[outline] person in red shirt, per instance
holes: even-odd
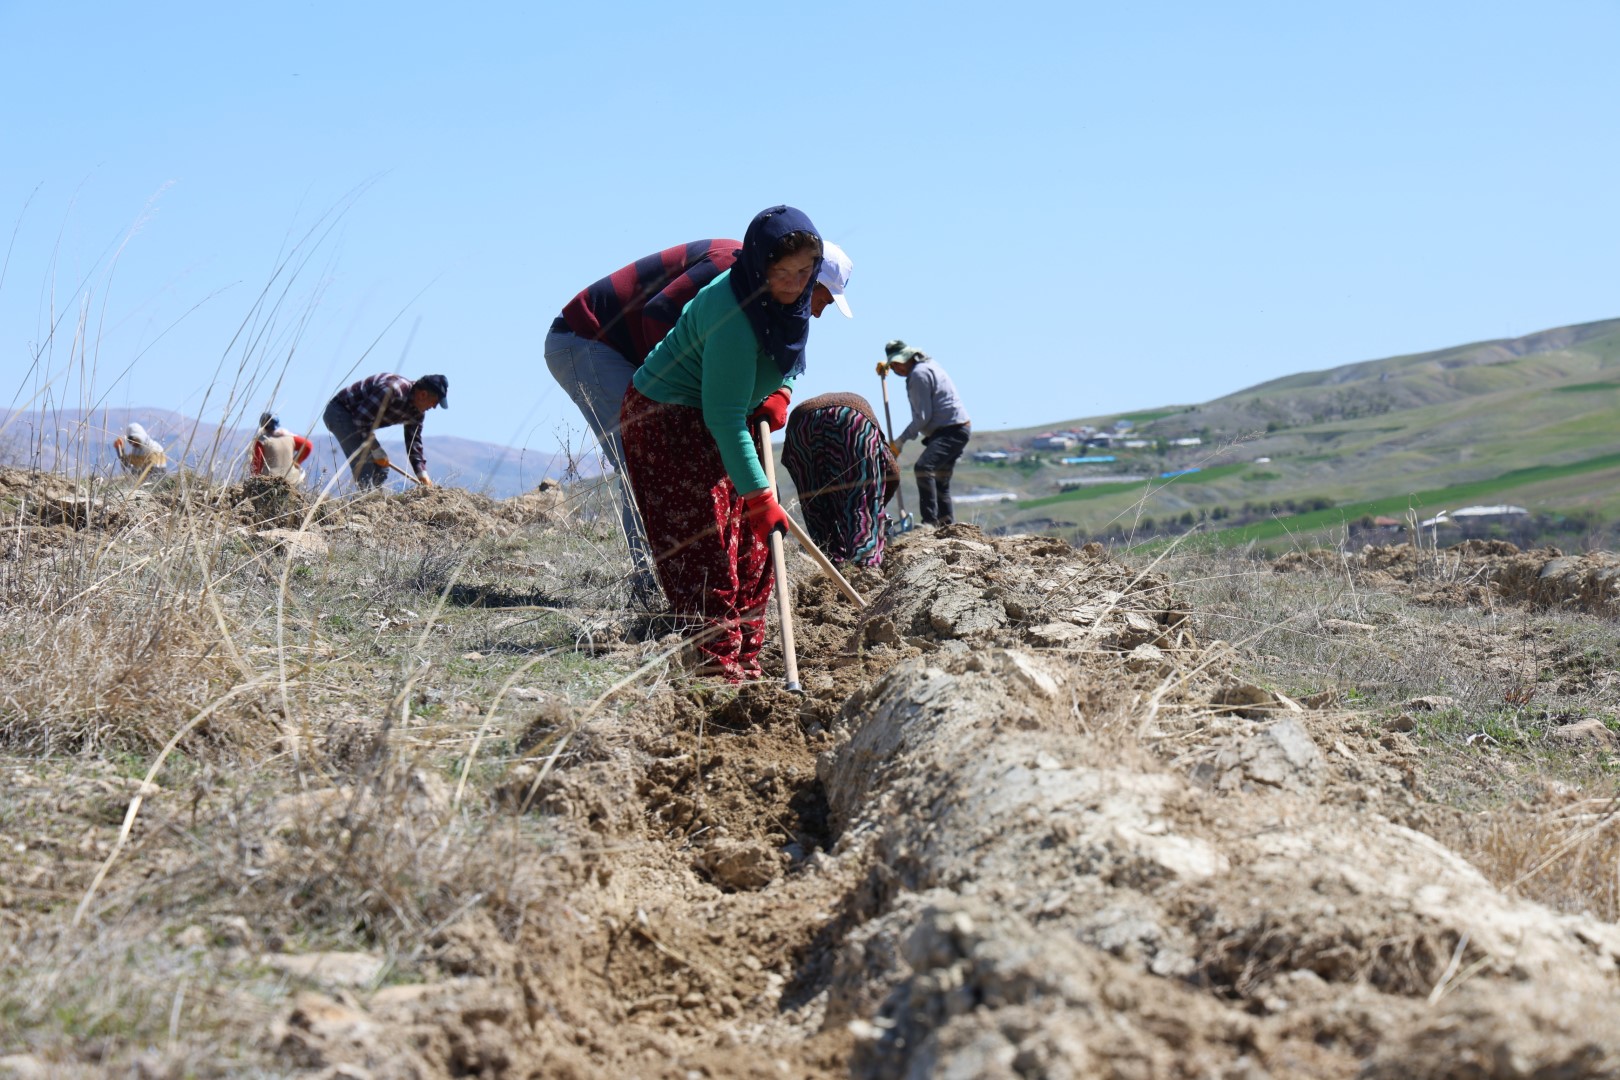
[[[259,428],[253,444],[249,474],[256,476],[266,475],[284,478],[296,485],[303,482],[304,476],[301,466],[314,450],[309,439],[282,428],[278,418],[267,411],[259,417]]]
[[[624,451],[619,426],[620,407],[635,373],[674,326],[684,308],[701,289],[735,264],[743,244],[733,239],[704,239],[670,247],[642,258],[589,285],[570,300],[552,324],[544,345],[545,360],[552,375],[581,411],[619,482],[621,524],[635,567],[630,589],[636,601],[651,605],[659,594],[643,526],[631,495],[624,486]],[[812,316],[819,317],[825,307],[834,303],[847,318],[851,311],[843,293],[851,268],[850,260],[835,244],[824,243],[824,272],[812,298]]]

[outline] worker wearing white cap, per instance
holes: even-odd
[[[642,523],[632,498],[622,486],[624,454],[619,428],[620,406],[635,374],[648,355],[671,330],[687,303],[704,287],[734,264],[743,244],[733,239],[705,239],[671,247],[638,260],[580,290],[552,323],[543,349],[549,371],[583,414],[607,460],[621,480],[621,522],[635,569],[631,590],[648,602],[659,595]],[[839,247],[823,240],[823,258],[811,301],[811,315],[816,318],[831,304],[848,317],[851,311],[845,294],[853,264]],[[785,396],[772,430],[784,425],[787,411]]]
[[[845,317],[853,317],[845,293],[852,270],[852,262],[844,251],[837,245],[823,239],[823,256],[811,302],[811,316],[819,318],[829,303],[834,304]]]

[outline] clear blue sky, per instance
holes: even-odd
[[[10,248],[0,292],[1,406],[39,386],[24,375],[54,310],[65,311],[48,369],[63,372],[85,298],[96,390],[107,403],[198,411],[221,363],[274,373],[292,355],[277,401],[285,421],[307,427],[350,370],[448,373],[452,407],[431,417],[429,431],[554,450],[560,429],[584,427],[546,371],[540,349],[549,322],[571,293],[629,260],[677,241],[740,233],[755,210],[780,201],[800,206],[854,258],[850,322],[831,311],[813,327],[804,393],[851,388],[875,398],[882,342],[898,336],[934,354],[954,376],[980,430],[1210,398],[1282,374],[1619,315],[1620,7],[1613,3],[826,4],[786,7],[743,4],[86,3],[65,6],[0,0],[0,240]],[[315,227],[277,309],[235,338],[286,250]],[[60,374],[57,392],[79,401],[85,374]]]

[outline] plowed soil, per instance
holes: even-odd
[[[514,930],[485,927],[483,993],[506,993],[510,1008],[467,1012],[444,996],[364,1013],[385,1032],[449,1028],[476,1042],[483,1075],[690,1077],[1151,1076],[1606,1076],[1620,1066],[1614,1006],[1620,930],[1585,916],[1560,915],[1500,893],[1459,857],[1403,822],[1420,818],[1410,755],[1352,734],[1348,715],[1310,709],[1240,680],[1230,646],[1194,640],[1167,584],[1104,556],[1040,538],[996,539],[959,527],[903,539],[881,571],[860,579],[873,602],[858,612],[801,565],[794,571],[805,698],[770,684],[661,690],[611,732],[591,720],[573,737],[585,751],[541,782],[541,804],[580,852],[556,865],[556,902]],[[355,1063],[430,1074],[445,1065],[384,1034]],[[287,1027],[326,1064],[349,1059],[294,1015]]]
[[[1043,537],[997,538],[959,526],[901,537],[881,569],[854,576],[870,604],[857,610],[801,558],[790,569],[803,697],[769,681],[737,688],[686,679],[625,683],[601,697],[619,708],[542,708],[521,739],[522,760],[488,789],[519,859],[472,898],[422,921],[421,982],[387,986],[376,970],[281,1004],[256,1037],[282,1067],[328,1077],[1174,1077],[1606,1077],[1620,1075],[1620,928],[1585,914],[1557,913],[1498,888],[1425,831],[1418,760],[1400,732],[1375,732],[1325,697],[1317,708],[1248,681],[1235,647],[1195,636],[1187,606],[1155,571]],[[343,831],[368,799],[381,829],[432,836],[457,814],[442,777],[357,770],[354,785],[288,794],[261,835],[220,859],[219,880],[251,863],[237,887],[271,894],[285,872],[296,903],[323,902],[296,870],[300,852],[343,851],[342,872],[363,874],[368,838]],[[1562,604],[1609,611],[1613,559],[1487,549],[1452,554],[1373,549],[1353,558],[1351,572],[1455,603]],[[439,489],[348,501],[314,523],[329,543],[367,543],[377,530],[489,537],[566,511],[552,495],[511,507]],[[241,489],[217,506],[241,528],[283,527],[298,494]],[[182,819],[181,795],[153,793],[151,836]],[[71,505],[49,530],[96,529],[107,507],[75,521]],[[278,941],[259,961],[289,972],[300,958]],[[660,642],[615,645],[654,666]],[[228,931],[245,956],[254,927]],[[1341,568],[1337,553],[1299,555]]]

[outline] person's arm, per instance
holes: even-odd
[[[423,426],[420,422],[406,421],[403,426],[403,433],[409,462],[415,475],[420,479],[426,480],[428,476],[425,461],[425,452],[422,436]]]
[[[933,378],[926,365],[918,365],[907,379],[907,392],[912,414],[912,420],[896,441],[902,445],[920,433],[931,421],[934,392]]]
[[[250,468],[250,475],[258,476],[263,474],[265,466],[262,444],[256,439],[253,443]]]
[[[295,450],[294,463],[301,466],[306,461],[314,449],[311,440],[303,436],[295,434],[294,439]]]
[[[870,434],[869,445],[875,446],[880,462],[882,477],[879,485],[881,489],[881,505],[885,505],[892,500],[901,482],[901,476],[898,458],[894,455],[885,441],[881,429],[873,422],[869,421],[868,428]]]

